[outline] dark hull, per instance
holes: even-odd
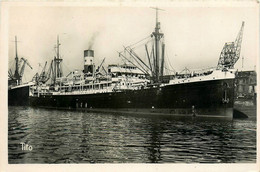
[[[29,86],[22,86],[24,87],[19,87],[11,89],[8,90],[8,106],[28,106],[29,104]]]
[[[223,80],[215,80],[182,84],[170,85],[159,88],[154,88],[139,90],[134,90],[121,92],[105,93],[94,94],[74,95],[48,95],[37,97],[30,97],[30,105],[40,107],[67,109],[83,109],[91,111],[104,111],[128,113],[128,112],[145,113],[182,115],[185,116],[189,115],[196,116],[219,117],[232,118],[233,116],[234,79],[227,79]]]

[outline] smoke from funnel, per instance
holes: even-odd
[[[100,32],[95,32],[92,36],[88,43],[88,49],[91,50],[94,44],[95,40],[99,33]]]

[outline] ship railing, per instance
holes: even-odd
[[[112,88],[108,88],[104,89],[97,89],[81,90],[76,90],[69,92],[64,92],[58,91],[60,92],[54,92],[53,95],[69,95],[84,94],[90,94],[103,93],[112,92]]]
[[[170,84],[178,84],[191,82],[204,81],[212,80],[225,79],[230,79],[235,77],[235,76],[234,72],[230,71],[229,71],[225,73],[223,73],[223,72],[219,70],[214,70],[216,71],[212,71],[208,73],[206,74],[208,75],[199,75],[188,78],[175,78],[170,80],[169,83]],[[167,83],[166,85],[168,85]]]

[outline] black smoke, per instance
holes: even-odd
[[[95,42],[96,37],[98,36],[99,32],[95,32],[91,37],[88,43],[88,49],[91,50]]]

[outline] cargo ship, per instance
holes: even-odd
[[[102,66],[104,59],[98,67],[94,63],[94,50],[88,49],[84,51],[84,69],[71,72],[68,76],[63,76],[61,68],[62,60],[59,54],[59,37],[57,40],[57,54],[51,62],[49,69],[40,74],[36,74],[34,78],[34,85],[30,86],[29,97],[29,104],[35,107],[39,107],[63,109],[79,109],[87,111],[114,112],[124,113],[149,114],[181,116],[211,117],[232,119],[233,117],[235,71],[234,66],[239,58],[240,54],[244,22],[235,41],[226,43],[223,48],[216,68],[204,72],[176,73],[167,77],[164,73],[165,65],[165,53],[164,35],[160,29],[160,23],[158,20],[158,8],[156,8],[156,22],[155,29],[150,36],[152,40],[152,45],[149,52],[149,47],[145,44],[145,48],[147,55],[147,62],[137,54],[131,46],[124,47],[124,51],[119,53],[120,57],[126,61],[122,64],[112,64],[108,65],[107,70]]]
[[[14,73],[12,69],[9,69],[8,72],[8,106],[28,106],[29,104],[29,94],[30,86],[35,84],[33,82],[29,82],[25,83],[22,82],[22,78],[24,73],[25,67],[28,66],[32,69],[31,65],[29,64],[28,60],[22,57],[20,58],[18,57],[17,46],[17,38],[15,35],[15,49],[16,53],[15,60],[15,68]]]

